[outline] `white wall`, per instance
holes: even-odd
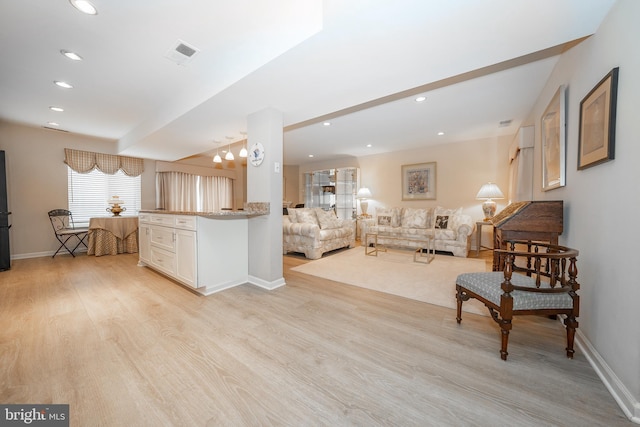
[[[295,205],[300,203],[304,203],[304,198],[302,198],[300,194],[299,181],[299,167],[296,165],[285,165],[283,168],[283,197],[284,201],[291,202],[291,206],[295,206]]]
[[[529,120],[539,131],[541,114],[560,84],[567,84],[567,174],[565,187],[543,193],[539,184],[534,188],[534,198],[542,200],[563,199],[565,204],[565,228],[560,242],[580,250],[578,261],[581,303],[579,333],[587,346],[592,346],[595,353],[594,363],[603,365],[597,368],[623,407],[640,422],[640,294],[637,275],[638,249],[638,213],[640,209],[640,197],[637,189],[640,173],[637,160],[640,156],[638,108],[640,97],[640,56],[637,43],[640,38],[640,2],[635,0],[620,0],[613,8],[595,35],[580,45],[563,54],[533,110]],[[619,76],[615,147],[615,160],[582,171],[577,170],[578,135],[580,102],[599,81],[614,67],[620,67]],[[541,182],[541,153],[540,132],[536,131],[534,183]]]
[[[64,208],[68,207],[67,167],[64,163],[64,148],[68,148],[112,154],[117,154],[115,141],[49,130],[0,121],[0,150],[6,151],[8,193],[11,216],[10,245],[12,257],[17,258],[45,255],[56,250],[60,244],[54,238],[47,212],[57,208]],[[145,160],[145,171],[142,177],[142,208],[151,209],[155,207],[155,176],[154,161]]]

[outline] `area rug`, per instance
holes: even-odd
[[[375,256],[365,256],[363,246],[331,254],[326,254],[323,258],[292,268],[292,270],[334,281],[391,294],[450,308],[456,309],[455,282],[459,274],[468,272],[491,271],[485,260],[462,258],[437,254],[430,264],[417,263],[413,261],[413,251],[390,249]],[[487,309],[475,299],[463,303],[463,311],[483,315],[488,315]]]

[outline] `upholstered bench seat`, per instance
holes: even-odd
[[[485,298],[498,306],[500,305],[500,296],[505,293],[501,288],[501,284],[505,280],[503,271],[497,272],[487,272],[465,273],[458,276],[456,283],[473,293]],[[510,293],[513,299],[513,310],[548,309],[571,309],[573,305],[572,297],[566,292],[551,294],[553,293],[543,293],[514,290]],[[532,289],[536,288],[534,278],[520,274],[513,274],[511,278],[511,283],[515,286],[527,287]],[[543,288],[551,288],[543,282],[540,287]]]

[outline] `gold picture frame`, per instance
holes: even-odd
[[[565,86],[561,85],[556,92],[544,112],[541,119],[542,157],[542,190],[546,191],[565,186],[566,168],[565,152],[566,148],[566,111]]]
[[[436,200],[436,194],[437,179],[436,172],[436,162],[431,162],[427,163],[401,165],[402,185],[402,201],[415,200]]]
[[[578,170],[585,169],[614,159],[616,110],[617,98],[618,66],[609,72],[587,95],[580,103],[580,116],[578,162]]]

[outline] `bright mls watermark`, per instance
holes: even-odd
[[[39,404],[0,404],[0,427],[21,426],[25,425],[43,427],[69,427],[69,404],[53,404],[49,405]]]

